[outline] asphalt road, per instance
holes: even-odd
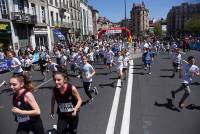
[[[200,103],[199,99],[200,93],[199,88],[199,84],[197,83],[191,86],[192,90],[191,96],[187,99],[187,104],[195,104],[197,107],[191,107],[181,110],[177,107],[178,102],[183,92],[177,95],[176,100],[171,100],[170,90],[180,87],[180,81],[177,77],[173,79],[168,77],[171,75],[170,69],[172,68],[167,54],[162,54],[154,60],[152,71],[152,75],[145,75],[141,65],[141,59],[135,59],[134,64],[129,67],[133,71],[129,76],[133,76],[133,83],[126,83],[130,80],[126,80],[122,86],[118,84],[117,75],[115,70],[110,74],[103,64],[99,64],[95,65],[97,73],[92,84],[100,90],[98,96],[95,96],[93,104],[86,104],[82,106],[80,113],[79,125],[78,130],[79,134],[156,134],[199,134],[200,130],[198,126],[200,122],[199,120],[200,114],[199,112],[200,108]],[[48,74],[48,79],[45,83],[41,81],[42,77],[40,72],[35,71],[33,75],[32,79],[39,88],[37,92],[34,94],[41,109],[41,116],[46,131],[52,128],[52,125],[56,124],[56,119],[54,120],[49,119],[50,107],[51,91],[54,85],[54,83],[51,78],[51,73]],[[12,102],[12,89],[11,91],[7,85],[0,88],[0,134],[14,134],[18,124],[14,122],[14,118],[11,112]],[[75,85],[78,89],[84,102],[88,99],[84,92],[81,81],[72,75],[71,74],[69,82]],[[131,99],[127,104],[131,106],[131,111],[124,111],[125,101],[130,91],[127,92],[128,85],[130,84],[132,93],[130,93]],[[191,54],[197,57],[197,64],[200,65],[200,52],[193,51],[183,56],[186,57]],[[0,81],[4,80],[8,80],[12,73],[6,73],[0,75]],[[129,117],[130,113],[130,121],[125,119],[125,124],[130,127],[124,128],[129,130],[122,132],[121,131],[125,117]],[[200,81],[197,77],[194,81]],[[111,122],[111,126],[107,125]]]

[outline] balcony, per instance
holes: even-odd
[[[32,24],[36,24],[37,22],[37,16],[35,15],[27,14],[19,12],[11,12],[11,20],[14,22],[19,23]]]
[[[2,19],[9,19],[9,15],[7,14],[2,14]]]

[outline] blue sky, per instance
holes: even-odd
[[[142,3],[142,1],[144,1],[146,8],[149,9],[149,13],[150,19],[154,18],[156,19],[160,19],[161,17],[166,18],[168,12],[171,8],[173,6],[179,5],[184,2],[195,3],[199,2],[200,0],[126,0],[127,6],[127,17],[131,18],[130,17],[130,12],[133,3]],[[96,8],[99,12],[101,16],[105,16],[106,17],[113,22],[117,22],[124,18],[125,15],[124,10],[124,0],[88,0],[90,5],[91,5]]]

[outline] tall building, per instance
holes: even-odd
[[[168,12],[167,19],[167,31],[168,35],[172,35],[175,36],[180,34],[184,29],[184,25],[186,21],[190,19],[193,15],[198,14],[200,14],[200,3],[196,4],[193,4],[183,3],[179,6],[173,6],[171,10]]]
[[[71,21],[72,28],[71,33],[72,40],[75,40],[79,38],[80,37],[81,29],[81,25],[80,27],[81,23],[80,25],[81,15],[80,16],[81,12],[80,5],[80,0],[70,0],[69,3],[70,3],[69,5],[70,9]]]
[[[89,32],[88,23],[88,1],[86,0],[82,0],[80,1],[81,15],[81,35],[83,38],[88,36]]]
[[[93,8],[92,9],[92,15],[93,29],[93,35],[97,35],[98,33],[99,27],[98,26],[98,22],[97,24],[99,16],[99,11]]]
[[[92,11],[94,9],[90,6],[88,6],[88,33],[89,35],[93,35],[93,24]]]
[[[12,48],[12,39],[11,32],[10,19],[8,5],[8,1],[6,0],[1,0],[0,3],[0,49],[2,49],[6,50],[10,48]]]
[[[29,5],[29,13],[36,16],[37,23],[34,26],[33,30],[33,34],[30,45],[34,48],[36,47],[41,48],[42,46],[50,48],[51,46],[50,41],[47,39],[51,38],[49,37],[48,28],[48,14],[47,1],[43,0],[30,0],[28,1]]]
[[[29,1],[27,0],[8,0],[9,10],[11,23],[12,37],[13,48],[16,52],[20,49],[19,48],[23,50],[24,49],[31,44],[34,39],[34,32],[33,32],[35,24],[37,23],[37,16],[33,12],[29,12],[32,10],[30,10]]]
[[[71,25],[70,15],[69,8],[69,0],[48,0],[48,11],[49,21],[50,31],[51,39],[50,37],[49,42],[50,40],[52,45],[60,43],[68,43],[69,39],[69,36],[68,36]]]
[[[149,11],[145,6],[144,2],[141,3],[143,4],[135,4],[134,2],[132,9],[130,13],[131,15],[132,27],[132,31],[131,29],[132,34],[137,35],[139,34],[142,35],[149,29]]]

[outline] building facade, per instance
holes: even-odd
[[[82,0],[80,1],[81,15],[81,24],[80,22],[81,26],[81,36],[84,38],[88,36],[89,35],[88,20],[88,1],[86,0]]]
[[[93,30],[93,35],[95,35],[95,37],[98,33],[98,31],[100,27],[98,25],[99,11],[93,8],[92,9],[92,16]]]
[[[69,0],[49,0],[48,3],[49,25],[50,37],[52,38],[48,39],[51,41],[52,46],[59,44],[65,44],[69,42],[69,32],[71,28],[71,24],[69,8]]]
[[[167,34],[169,35],[176,36],[180,34],[184,29],[184,25],[186,21],[193,17],[193,15],[200,14],[200,3],[196,4],[183,3],[179,6],[173,6],[172,9],[168,12],[167,19]]]
[[[93,24],[92,11],[92,7],[90,6],[88,6],[88,33],[90,36],[93,35]]]
[[[132,9],[130,13],[131,15],[132,28],[131,32],[135,35],[144,35],[147,31],[149,28],[149,10],[146,8],[144,3],[142,1],[142,4],[135,4],[134,2]]]
[[[12,48],[12,37],[11,33],[10,18],[9,12],[8,5],[9,4],[7,0],[1,0],[0,3],[0,49],[5,50],[10,49],[8,48]]]
[[[71,20],[71,26],[72,28],[70,34],[71,32],[71,39],[74,41],[78,39],[79,37],[80,39],[81,33],[80,35],[81,31],[81,23],[80,25],[81,21],[81,14],[80,16],[81,12],[80,5],[80,0],[70,0],[69,3],[70,12]]]

